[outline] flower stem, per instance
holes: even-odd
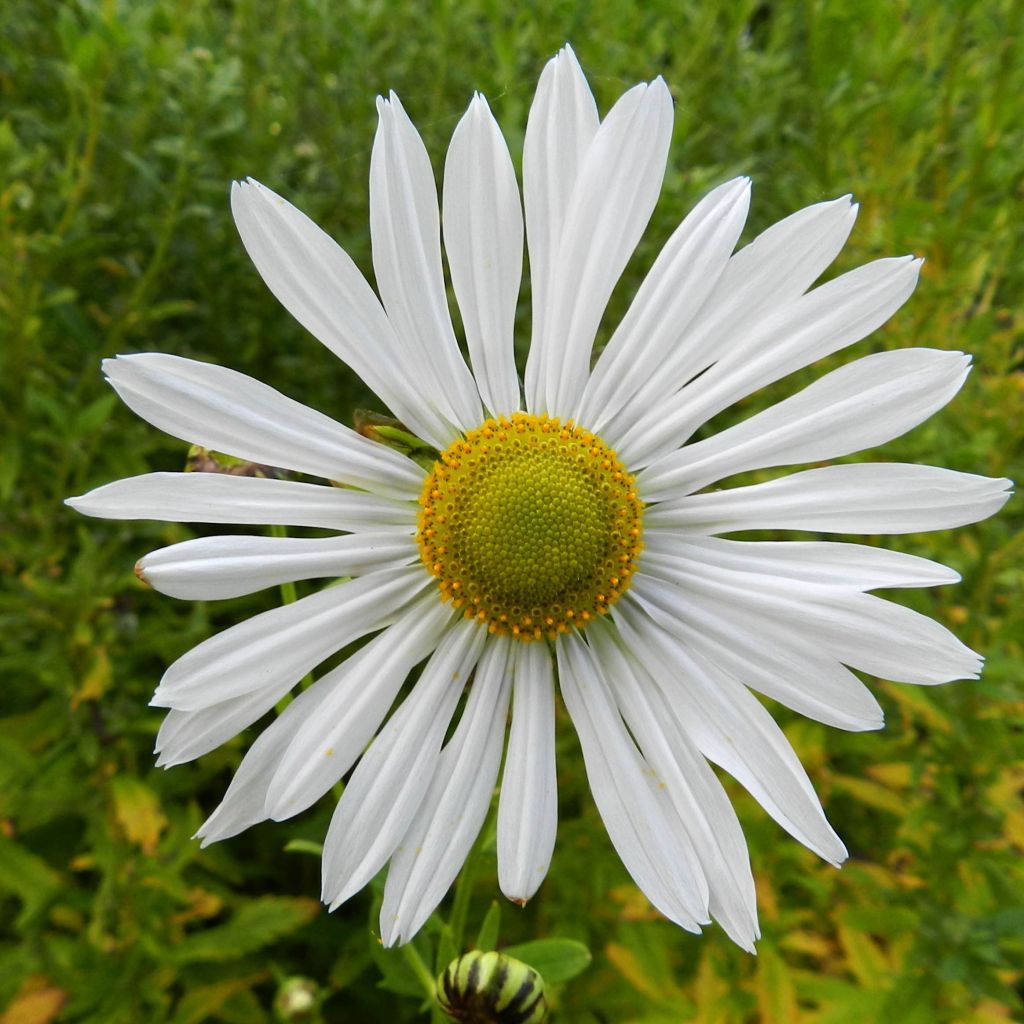
[[[425,995],[433,1004],[436,1000],[436,982],[419,952],[411,941],[398,947],[400,951],[424,988]]]
[[[464,935],[471,894],[476,875],[476,870],[486,838],[490,836],[493,828],[494,804],[469,853],[457,880],[451,914],[448,923],[456,950],[461,952],[463,948]]]

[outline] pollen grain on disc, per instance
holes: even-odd
[[[421,492],[417,539],[424,565],[437,580],[441,596],[495,633],[529,641],[583,627],[608,610],[629,585],[642,544],[642,507],[632,478],[609,447],[597,436],[572,422],[518,412],[509,418],[490,419],[442,452]]]

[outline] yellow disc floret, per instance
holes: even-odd
[[[609,608],[628,587],[641,546],[642,508],[633,479],[602,439],[575,424],[548,417],[518,413],[486,422],[443,451],[423,485],[417,538],[423,563],[438,580],[442,598],[488,626],[491,633],[508,634],[527,641],[582,627]]]

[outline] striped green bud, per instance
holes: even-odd
[[[437,991],[439,1003],[450,1018],[463,1024],[541,1024],[547,1017],[548,1008],[544,993],[544,983],[538,972],[521,961],[497,952],[472,951],[453,961],[438,980]]]

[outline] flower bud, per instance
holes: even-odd
[[[472,951],[451,962],[438,981],[437,995],[441,1007],[450,1018],[463,1024],[541,1024],[547,1017],[548,1008],[544,993],[543,979],[538,972],[523,962],[495,951],[486,952]]]

